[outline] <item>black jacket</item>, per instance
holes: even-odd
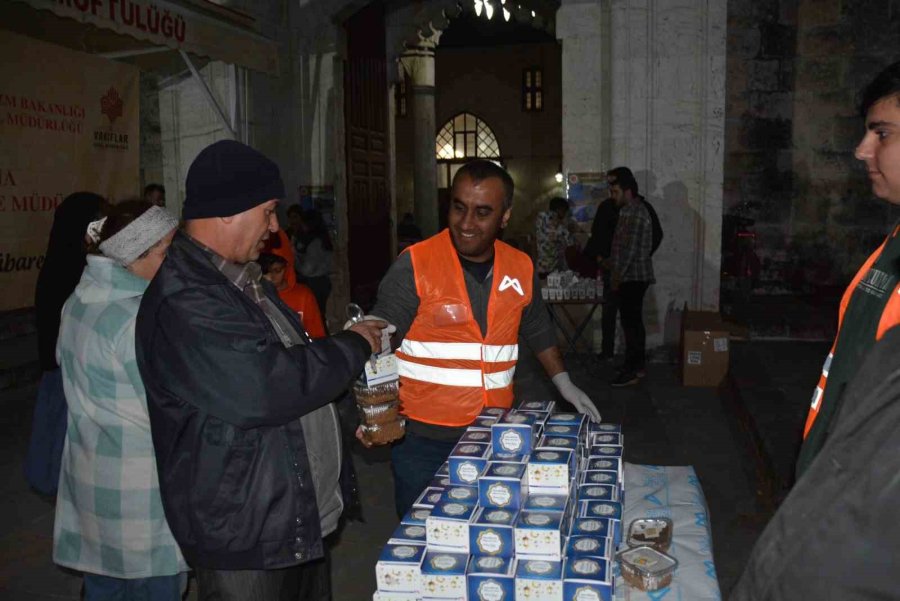
[[[584,255],[595,260],[598,257],[609,258],[611,254],[612,242],[618,219],[619,209],[612,198],[607,198],[599,204],[591,228],[591,235],[584,249]]]
[[[338,398],[362,369],[371,349],[363,337],[349,331],[304,346],[284,347],[263,311],[216,269],[204,252],[180,232],[174,239],[161,268],[144,295],[136,323],[137,362],[145,385],[164,508],[169,525],[188,562],[194,567],[232,570],[281,568],[322,557],[320,522],[300,417]],[[297,316],[280,301],[272,286],[264,288],[269,299],[300,326]]]
[[[873,347],[857,375],[847,388],[843,405],[824,446],[771,520],[754,548],[742,577],[730,598],[735,601],[781,601],[813,599],[881,600],[898,598],[897,563],[900,551],[900,411],[900,328],[893,328]]]

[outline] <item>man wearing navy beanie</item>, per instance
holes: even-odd
[[[136,339],[138,366],[145,386],[165,515],[186,559],[197,572],[200,599],[259,601],[271,599],[330,599],[329,569],[323,539],[336,530],[339,517],[349,500],[349,454],[343,450],[337,413],[332,402],[342,394],[362,370],[371,353],[380,349],[382,322],[365,321],[332,337],[310,341],[296,313],[284,305],[255,262],[270,234],[278,231],[275,209],[285,190],[277,165],[259,152],[236,141],[220,141],[202,150],[187,172],[184,231],[176,234],[160,270],[143,297],[137,321]]]

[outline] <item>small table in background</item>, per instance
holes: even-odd
[[[544,300],[551,319],[558,330],[562,333],[568,344],[568,352],[573,353],[578,352],[578,343],[591,320],[596,309],[605,302],[603,298],[593,298],[589,299]],[[570,313],[570,307],[589,307],[586,314],[580,321]],[[591,344],[588,342],[588,352],[592,351]]]

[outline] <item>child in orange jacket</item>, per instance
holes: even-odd
[[[304,327],[312,338],[321,338],[326,336],[323,320],[313,293],[306,285],[294,281],[290,283],[288,277],[289,266],[287,261],[284,257],[270,253],[261,253],[257,261],[261,267],[264,276],[275,286],[282,301],[298,314]]]

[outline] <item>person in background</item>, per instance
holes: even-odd
[[[584,249],[584,256],[595,263],[601,274],[605,298],[602,308],[601,331],[602,335],[601,352],[597,357],[602,361],[612,360],[614,356],[618,309],[611,292],[611,271],[610,259],[612,252],[612,244],[619,213],[619,206],[611,195],[599,204],[591,226],[591,235]]]
[[[152,183],[144,187],[144,199],[149,202],[157,206],[164,207],[166,206],[166,195],[164,186],[160,184]]]
[[[327,299],[330,294],[332,285],[330,277],[333,266],[333,247],[330,235],[320,212],[314,208],[303,212],[301,220],[297,246],[298,252],[297,272],[299,281],[309,286],[316,298],[322,315],[327,315]]]
[[[543,279],[550,273],[554,271],[564,271],[568,268],[566,258],[566,250],[575,244],[573,232],[574,225],[569,218],[570,209],[567,199],[556,197],[549,202],[549,210],[540,212],[536,220],[537,269],[539,277]]]
[[[297,313],[306,331],[313,339],[325,337],[326,332],[316,299],[310,289],[305,285],[294,282],[289,285],[290,266],[283,256],[263,252],[258,259],[263,275],[276,289],[280,298],[289,307]]]
[[[67,409],[61,374],[56,358],[56,351],[62,307],[79,282],[86,263],[86,230],[89,223],[99,218],[107,206],[102,196],[89,192],[79,192],[66,197],[55,211],[44,261],[38,276],[35,292],[35,307],[38,342],[38,357],[42,373],[37,395],[31,435],[25,463],[26,478],[30,485],[43,494],[55,496],[57,491],[60,463],[65,435]]]
[[[614,387],[634,385],[644,375],[646,356],[646,333],[643,320],[643,302],[647,289],[655,280],[651,257],[654,242],[653,231],[653,221],[644,201],[638,193],[638,184],[628,168],[612,169],[609,176],[610,194],[620,208],[610,256],[611,288],[620,313],[625,340],[625,362],[610,384]]]
[[[403,216],[397,228],[398,248],[398,252],[402,252],[406,248],[411,245],[422,240],[423,238],[420,228],[417,225],[413,214],[407,211]]]
[[[303,213],[303,210],[301,206],[297,204],[293,204],[287,207],[286,212],[287,220],[288,224],[284,231],[296,248],[300,241],[299,238],[302,230],[301,226]]]
[[[166,210],[139,199],[116,204],[108,216],[87,226],[94,245],[79,283],[63,308],[57,353],[69,409],[68,430],[64,448],[54,524],[53,560],[59,565],[83,572],[85,601],[179,600],[186,584],[186,564],[163,513],[144,385],[137,367],[135,355],[135,322],[142,295],[162,262],[178,223]]]
[[[563,399],[598,421],[599,413],[591,399],[571,381],[556,343],[556,333],[542,300],[532,258],[498,239],[511,217],[514,181],[503,168],[483,159],[463,164],[453,179],[447,229],[411,247],[394,261],[379,286],[377,302],[372,311],[373,319],[383,319],[396,326],[400,346],[397,352],[402,412],[407,417],[406,436],[391,448],[397,514],[403,515],[451,451],[461,435],[485,406],[511,407],[513,400],[513,378],[518,358],[520,337],[528,344]]]
[[[331,337],[309,341],[298,317],[262,279],[257,260],[269,236],[278,230],[276,207],[285,192],[278,165],[257,151],[234,140],[221,140],[200,151],[187,172],[183,232],[176,233],[164,263],[143,298],[137,320],[136,345],[138,366],[145,382],[164,507],[175,538],[197,575],[199,599],[222,601],[330,599],[330,568],[324,539],[335,531],[354,498],[353,470],[333,401],[345,393],[373,352],[380,349],[384,322],[364,322]]]

